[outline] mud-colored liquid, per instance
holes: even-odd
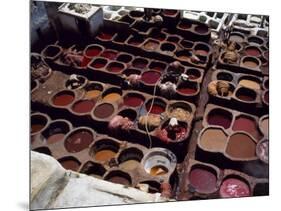
[[[53,144],[59,142],[63,140],[65,135],[64,133],[56,133],[58,134],[54,134],[48,137],[47,139],[47,143],[49,144]]]
[[[74,98],[74,96],[69,94],[60,94],[62,95],[58,95],[53,98],[53,104],[57,106],[66,106],[73,102]]]
[[[62,160],[64,161],[60,161],[60,163],[65,169],[69,170],[76,171],[78,170],[80,165],[77,161],[73,160]]]
[[[256,143],[248,136],[244,134],[235,134],[230,137],[226,150],[226,153],[232,157],[237,158],[245,159],[247,158],[251,158],[255,157],[256,147]]]
[[[211,193],[215,191],[216,189],[216,187],[217,179],[215,174],[209,171],[202,168],[196,168],[192,170],[189,175],[190,184],[195,188],[195,190],[201,193]]]
[[[134,160],[128,160],[120,164],[120,168],[121,166],[124,170],[129,171],[134,169],[138,167],[140,163],[138,161]]]
[[[225,180],[224,180],[220,188],[220,190],[219,192],[221,197],[224,198],[242,197],[250,196],[250,189],[248,185],[243,181],[235,178],[230,178]]]
[[[117,153],[111,150],[100,150],[102,151],[97,151],[99,152],[95,153],[94,158],[99,161],[107,161],[115,157],[116,154]]]
[[[245,87],[252,89],[259,89],[261,88],[259,83],[258,83],[254,81],[245,79],[241,79],[243,80],[239,81],[239,84]]]
[[[94,115],[99,118],[103,119],[109,117],[114,112],[114,108],[111,104],[105,103],[103,104],[102,104],[96,107],[96,109],[94,111]]]
[[[74,111],[78,113],[86,113],[91,111],[95,105],[95,102],[91,100],[85,100],[78,102],[74,104],[73,108],[73,112]]]
[[[205,149],[207,150],[214,151],[224,151],[225,148],[227,143],[227,137],[225,133],[221,130],[212,128],[214,129],[207,129],[202,135],[200,141],[201,146]]]
[[[251,61],[244,61],[243,64],[248,67],[251,68],[255,68],[259,65],[255,62]]]
[[[89,132],[85,130],[81,130],[73,133],[66,139],[65,143],[65,147],[67,151],[72,153],[79,152],[87,148],[93,141],[93,135]]]

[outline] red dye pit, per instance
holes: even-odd
[[[74,98],[74,96],[70,94],[64,93],[66,94],[59,94],[55,96],[54,96],[53,100],[53,104],[57,106],[66,106],[73,102]]]
[[[257,137],[258,133],[256,122],[252,119],[244,116],[241,116],[237,118],[234,123],[233,128],[234,131],[245,131],[249,133],[255,137]]]
[[[103,57],[107,58],[111,60],[115,60],[117,56],[117,52],[107,50],[105,51],[100,55]]]
[[[91,100],[82,100],[84,101],[80,101],[76,103],[75,103],[72,109],[74,111],[77,113],[85,113],[90,112],[93,108],[95,104],[95,102]]]
[[[124,99],[124,104],[127,106],[133,107],[137,107],[143,104],[144,101],[143,98],[142,98],[138,96],[126,96]]]
[[[196,93],[198,91],[196,89],[187,87],[181,87],[183,88],[178,88],[178,92],[179,92],[186,95],[191,95]]]
[[[149,103],[146,107],[147,111],[150,111],[150,113],[155,114],[160,114],[164,112],[165,110],[166,109],[161,106],[157,104],[153,104],[152,109],[151,107],[151,103]]]
[[[222,184],[219,192],[221,197],[224,198],[241,197],[251,196],[250,195],[250,190],[248,185],[244,182],[238,179],[234,178],[228,178],[230,179],[226,179]]]
[[[148,84],[155,84],[159,79],[161,75],[159,72],[152,71],[148,71],[144,73],[143,72],[141,79],[144,82]]]
[[[232,119],[231,115],[226,114],[228,113],[221,112],[217,111],[219,112],[210,112],[207,119],[208,124],[212,125],[216,125],[224,127],[226,129],[230,127]]]

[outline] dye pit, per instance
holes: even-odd
[[[251,22],[253,15],[195,12],[159,9],[150,9],[153,18],[147,22],[147,10],[140,8],[115,7],[91,5],[93,11],[86,21],[78,18],[79,14],[65,15],[62,8],[70,6],[66,3],[38,3],[36,7],[53,12],[45,20],[50,26],[38,36],[32,36],[31,57],[31,146],[32,150],[52,156],[65,168],[115,183],[138,188],[143,184],[149,185],[146,191],[151,193],[160,192],[163,196],[177,200],[188,200],[268,195],[269,181],[268,177],[269,81],[268,56],[269,51],[268,24],[268,17],[262,15],[259,23]],[[238,21],[243,21],[252,27],[242,29]],[[210,24],[213,20],[218,23],[217,28]],[[232,26],[228,33],[223,33],[225,28]],[[37,17],[32,17],[33,26]],[[64,20],[71,20],[64,25]]]

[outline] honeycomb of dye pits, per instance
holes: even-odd
[[[210,125],[214,125],[223,127],[224,129],[228,129],[231,125],[233,117],[233,114],[230,112],[226,110],[218,108],[216,108],[208,112],[206,119],[207,123]]]
[[[205,150],[213,152],[224,152],[227,145],[227,141],[228,135],[220,128],[213,127],[209,127],[205,129],[204,129],[199,136],[199,146]]]
[[[60,91],[53,96],[52,99],[52,103],[54,106],[61,107],[65,107],[69,105],[74,101],[75,97],[75,93],[73,91],[67,90],[62,90],[64,91]]]
[[[219,193],[221,198],[231,198],[242,197],[246,197],[251,195],[251,193],[249,185],[245,181],[240,178],[232,177],[230,177],[224,180],[223,181],[220,187]]]
[[[108,162],[116,156],[119,150],[119,143],[111,139],[107,139],[109,138],[105,139],[102,139],[95,142],[90,151],[90,156],[91,156],[98,162]]]
[[[101,103],[97,105],[96,105],[95,109],[94,107],[93,115],[98,118],[101,119],[105,119],[110,117],[115,111],[115,107],[110,103]]]
[[[196,192],[205,194],[209,194],[215,192],[217,189],[217,178],[216,171],[210,167],[201,165],[194,165],[189,173],[189,184]]]
[[[31,132],[32,136],[34,134],[40,133],[39,132],[43,131],[43,129],[45,129],[49,121],[49,117],[48,116],[41,113],[35,113],[31,115]]]
[[[79,168],[81,164],[80,161],[78,161],[75,157],[69,156],[67,157],[65,157],[58,159],[58,161],[65,169],[74,171],[78,171]]]
[[[86,128],[76,128],[76,129],[67,134],[64,144],[65,147],[68,152],[73,153],[79,152],[89,147],[89,146],[94,140],[94,135],[92,131]]]
[[[53,144],[63,141],[65,136],[72,128],[71,124],[68,121],[64,120],[54,120],[56,121],[52,121],[42,133],[43,138],[46,140],[47,144]]]
[[[243,160],[246,159],[256,159],[256,141],[251,137],[247,134],[242,132],[236,132],[238,133],[233,133],[230,137],[229,135],[227,146],[225,152],[227,155],[233,159]]]
[[[263,116],[260,118],[259,124],[260,130],[264,135],[268,137],[269,127],[269,116],[267,115]]]
[[[142,105],[144,103],[145,99],[143,95],[136,93],[127,93],[123,98],[123,102],[125,106],[132,107],[138,107]]]
[[[269,163],[269,142],[267,138],[264,139],[259,142],[258,143],[256,147],[256,153],[258,158],[262,161],[267,164]]]
[[[84,99],[86,100],[80,100],[76,102],[72,105],[72,111],[78,114],[83,114],[91,112],[91,111],[94,107],[96,103],[94,100],[90,100]]]

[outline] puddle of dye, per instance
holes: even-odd
[[[247,55],[256,57],[260,56],[261,52],[256,48],[252,47],[250,47],[246,49],[246,53]]]
[[[96,152],[94,156],[96,160],[101,161],[107,161],[115,157],[116,153],[116,152],[109,150],[100,150],[102,151],[98,151],[97,154]]]
[[[264,135],[268,136],[269,123],[269,119],[267,118],[266,118],[262,120],[261,123],[261,129]]]
[[[54,134],[48,137],[47,139],[47,143],[49,144],[53,144],[63,140],[65,135],[64,133],[56,133],[58,134]]]
[[[107,58],[111,60],[115,60],[117,56],[117,53],[112,51],[105,51],[100,55],[103,57]]]
[[[45,125],[39,124],[32,124],[31,127],[31,133],[34,133],[39,131],[43,129]]]
[[[196,93],[198,91],[196,89],[187,87],[183,87],[181,88],[176,89],[179,91],[177,92],[179,92],[186,95],[191,95]]]
[[[258,133],[257,124],[253,119],[245,117],[240,116],[234,121],[233,130],[234,131],[244,131],[249,133],[254,136],[253,137],[257,138],[259,136]]]
[[[251,158],[255,157],[256,145],[254,141],[248,136],[244,134],[235,134],[230,137],[226,150],[226,153],[231,156],[235,158]]]
[[[144,73],[143,73],[141,77],[141,80],[146,83],[149,84],[155,84],[159,79],[161,75],[159,72],[149,71]]]
[[[208,55],[208,51],[204,50],[196,50],[195,53],[196,55],[207,56]]]
[[[66,106],[73,102],[74,98],[74,96],[69,94],[60,94],[62,95],[58,95],[53,98],[53,104],[57,106]]]
[[[164,112],[165,110],[166,109],[161,106],[156,104],[153,104],[152,109],[151,107],[151,103],[149,103],[146,108],[147,111],[150,111],[150,113],[155,114],[160,114]]]
[[[109,93],[111,94],[107,94],[107,95],[103,97],[103,100],[109,102],[113,102],[111,103],[117,102],[121,99],[121,95],[117,93]]]
[[[119,176],[114,176],[108,179],[108,181],[110,181],[114,183],[125,185],[127,186],[130,185],[130,181],[127,179],[123,177]]]
[[[89,90],[91,91],[87,91],[85,95],[85,98],[90,99],[96,99],[101,93],[101,91],[99,90]]]
[[[258,66],[256,62],[250,61],[244,61],[243,64],[248,67],[251,68],[256,68]]]
[[[224,198],[242,197],[250,196],[250,191],[249,187],[244,181],[234,178],[231,178],[224,180],[220,188],[219,192],[221,197]]]
[[[217,180],[216,175],[209,171],[201,168],[195,168],[190,172],[189,177],[190,184],[194,187],[197,192],[204,193],[211,193],[215,191],[216,190],[216,186]]]
[[[98,55],[101,51],[101,49],[99,48],[91,48],[86,51],[86,56],[90,57],[94,57]]]
[[[168,173],[168,169],[163,166],[159,165],[158,165],[156,166],[155,166],[151,168],[149,173],[151,174],[149,175],[155,176],[159,176],[164,175]]]
[[[239,85],[241,85],[248,88],[253,89],[260,89],[260,84],[254,81],[245,79],[241,79],[243,80],[239,81]]]
[[[158,43],[153,41],[148,41],[150,42],[147,42],[144,46],[145,49],[150,50],[156,50],[159,44]]]
[[[143,104],[144,100],[140,97],[136,96],[126,96],[124,99],[124,104],[127,106],[133,107],[137,107]]]
[[[114,112],[114,108],[111,104],[105,103],[103,104],[102,104],[96,107],[95,112],[94,110],[94,115],[99,118],[103,119],[109,117]]]
[[[80,165],[77,161],[71,160],[62,160],[64,161],[60,161],[60,163],[65,169],[70,170],[76,171],[78,170]]]
[[[229,115],[218,112],[210,112],[207,118],[207,122],[211,125],[216,125],[224,127],[226,129],[230,127],[232,119]]]
[[[83,130],[82,131],[78,131],[72,134],[66,139],[65,143],[65,147],[68,152],[72,153],[79,152],[87,148],[93,141],[93,136],[90,132]]]
[[[244,38],[238,35],[231,35],[229,39],[230,41],[239,42],[243,42]]]
[[[129,171],[134,169],[138,167],[140,163],[138,161],[134,160],[128,160],[120,164],[120,168],[121,166],[124,170]]]
[[[205,149],[207,150],[216,151],[222,151],[225,149],[227,142],[227,137],[225,133],[222,130],[218,129],[207,129],[202,135],[200,141],[201,146]]]
[[[74,104],[73,109],[72,107],[73,111],[74,111],[78,113],[86,113],[91,111],[95,105],[95,102],[91,100],[84,100],[79,102],[78,102]]]

